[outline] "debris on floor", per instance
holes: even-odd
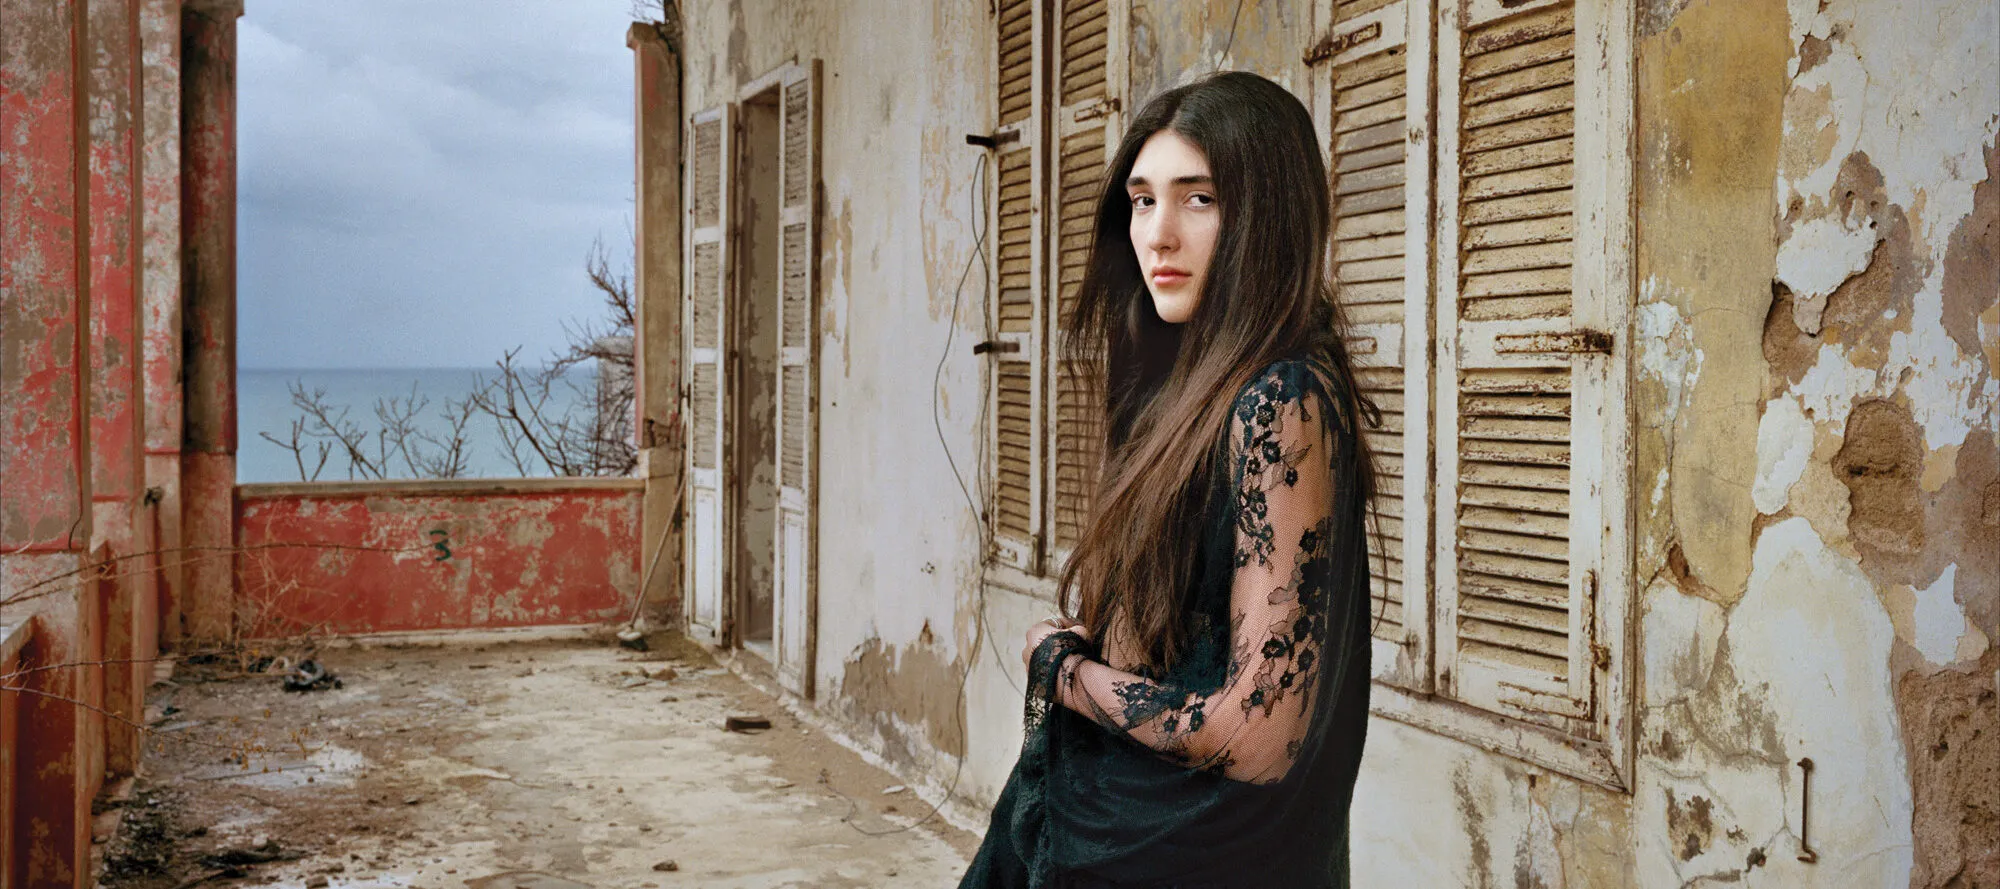
[[[640,653],[594,640],[525,642],[476,648],[414,645],[289,652],[291,659],[188,658],[150,694],[145,774],[116,815],[123,823],[104,850],[99,885],[109,889],[230,889],[259,885],[300,889],[589,889],[593,887],[767,889],[796,886],[902,889],[955,883],[979,838],[934,817],[907,831],[928,809],[872,792],[900,782],[817,731],[769,731],[780,706],[691,643],[669,636]],[[311,663],[319,688],[309,697],[290,696],[272,678],[276,668],[290,681]],[[630,695],[619,687],[630,679],[644,686],[673,683],[673,695]]]
[[[315,660],[307,659],[299,662],[296,667],[287,674],[283,686],[286,691],[293,692],[317,691],[328,688],[342,688],[342,681],[331,672],[324,669]]]

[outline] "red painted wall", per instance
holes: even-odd
[[[246,485],[237,488],[238,589],[239,627],[246,637],[272,637],[304,632],[357,633],[605,623],[625,619],[639,584],[640,479],[334,483]]]

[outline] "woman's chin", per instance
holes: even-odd
[[[1164,322],[1172,324],[1183,324],[1193,315],[1194,301],[1191,297],[1173,293],[1163,294],[1156,292],[1152,294],[1156,313]]]

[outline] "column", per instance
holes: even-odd
[[[184,304],[184,435],[182,453],[182,533],[187,552],[185,575],[187,586],[181,602],[185,633],[196,646],[227,641],[234,624],[234,499],[236,439],[235,364],[236,123],[235,118],[236,22],[242,11],[242,0],[187,0],[182,19],[182,280]]]
[[[681,229],[680,168],[681,115],[679,57],[656,25],[641,22],[630,26],[627,41],[635,60],[635,151],[637,203],[635,373],[636,434],[640,451],[639,469],[646,479],[641,554],[642,576],[648,578],[642,594],[651,626],[681,627],[682,618],[681,580],[682,526],[676,521],[682,500],[683,440],[679,408],[682,367]]]
[[[0,538],[0,623],[34,622],[26,665],[76,665],[94,659],[89,632],[95,589],[87,580],[85,549],[90,540],[88,286],[87,69],[77,51],[87,12],[79,0],[0,0],[0,161],[0,333]],[[14,859],[5,863],[10,887],[83,887],[89,876],[90,753],[96,736],[77,701],[89,697],[89,669],[71,666],[28,674],[19,716],[13,793],[25,804],[14,820]]]
[[[139,740],[131,725],[143,717],[143,693],[150,675],[146,637],[151,621],[152,576],[140,555],[152,549],[151,523],[142,508],[142,334],[139,300],[139,250],[142,238],[137,148],[140,67],[137,0],[88,0],[89,146],[91,429],[92,552],[104,549],[114,558],[105,569],[112,594],[106,625],[105,766],[113,775],[134,775]]]
[[[172,645],[181,635],[181,600],[184,588],[182,541],[181,453],[183,436],[181,242],[181,0],[139,0],[142,56],[141,172],[143,351],[143,435],[146,514],[159,554],[154,561],[160,645]]]

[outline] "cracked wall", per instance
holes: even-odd
[[[961,494],[954,470],[977,492],[985,419],[986,362],[970,349],[986,337],[986,298],[975,254],[990,196],[972,194],[996,175],[964,135],[988,133],[995,121],[995,10],[987,0],[890,3],[862,0],[809,4],[756,0],[685,1],[684,111],[691,114],[744,98],[743,87],[788,61],[822,60],[818,363],[818,610],[814,705],[844,733],[921,784],[955,784],[960,798],[982,806],[996,798],[1020,748],[1021,682],[1018,639],[1025,625],[1054,611],[1046,584],[986,584],[979,520]],[[1254,69],[1303,90],[1308,6],[1264,0],[1133,0],[1132,102],[1219,64]],[[942,435],[932,429],[933,391]],[[956,287],[971,263],[970,283]]]
[[[516,479],[512,480],[278,484],[239,486],[236,627],[244,638],[292,635],[309,629],[338,634],[614,623],[629,615],[640,580],[639,518],[643,479]]]
[[[1591,888],[1606,886],[1965,887],[2000,885],[2000,636],[2000,383],[2000,156],[1994,145],[2000,125],[2000,6],[1988,1],[1927,3],[1920,18],[1885,0],[1644,0],[1639,7],[1636,305],[1633,316],[1635,429],[1637,750],[1631,792],[1604,790],[1395,722],[1374,720],[1357,800],[1354,844],[1358,884]],[[1808,794],[1800,759],[1814,761]],[[1818,861],[1798,860],[1805,841]]]
[[[2000,8],[1990,2],[1931,3],[1919,20],[1894,3],[1855,0],[1731,3],[1653,3],[1640,47],[1638,415],[1669,418],[1640,439],[1640,563],[1642,728],[1633,809],[1636,885],[1968,886],[2000,884],[2000,805],[1991,779],[2000,751],[1993,721],[2000,597],[2000,488],[1995,473],[2000,384],[1996,384],[1996,131],[2000,76],[1991,35],[2000,30]],[[1809,805],[1812,864],[1799,861],[1802,806]],[[1809,793],[1799,759],[1814,761]]]
[[[1353,836],[1357,884],[1441,886],[1976,886],[2000,883],[1994,686],[2000,666],[2000,230],[2000,116],[1994,0],[1937,0],[1916,16],[1889,0],[1639,0],[1633,392],[1636,567],[1631,652],[1637,682],[1633,787],[1611,791],[1392,720],[1372,722]],[[986,2],[782,4],[769,0],[688,2],[687,110],[733,100],[739,86],[790,59],[824,59],[819,339],[821,476],[818,707],[917,780],[942,779],[962,755],[965,800],[990,802],[1019,750],[1018,628],[1053,609],[1032,584],[981,585],[977,531],[929,424],[931,377],[948,332],[962,349],[984,334],[974,298],[955,311],[951,284],[973,251],[976,217],[967,200],[977,160],[961,138],[991,125],[991,10]],[[1303,91],[1299,52],[1312,36],[1304,4],[1132,1],[1129,70],[1134,101],[1219,64],[1252,68]],[[957,352],[944,362],[940,425],[962,471],[979,449],[980,366]],[[1804,757],[1812,757],[1810,863],[1800,861]],[[938,692],[970,666],[962,705]]]

